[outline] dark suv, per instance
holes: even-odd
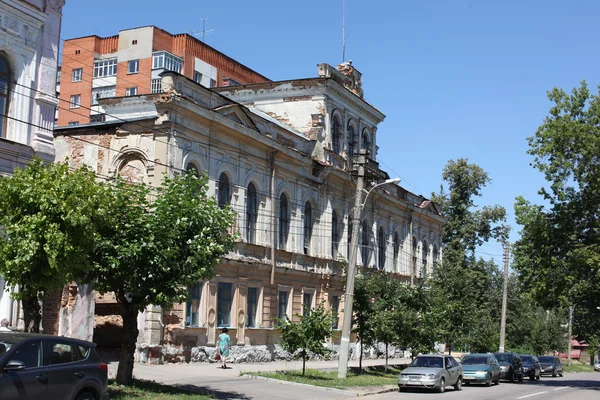
[[[108,400],[109,395],[107,389],[108,365],[101,362],[93,343],[69,338],[46,335],[15,332],[0,332],[0,400],[31,399],[58,400]]]
[[[530,355],[521,354],[523,355],[520,355],[523,367],[524,375],[529,377],[530,380],[539,380],[541,376],[541,367],[537,357]]]
[[[563,377],[563,366],[561,362],[558,357],[554,356],[539,356],[538,359],[540,363],[541,367],[541,373],[542,375],[546,374],[547,375],[551,374],[554,377],[558,376]]]
[[[494,353],[495,356],[499,363],[501,368],[500,377],[502,379],[507,380],[510,382],[516,382],[514,381],[522,382],[524,377],[522,362],[520,357],[518,354],[509,352],[503,353]]]

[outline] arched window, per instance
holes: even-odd
[[[246,217],[247,221],[246,230],[246,239],[248,243],[255,244],[256,242],[256,233],[257,211],[257,193],[255,185],[252,183],[250,183],[247,189],[246,204]]]
[[[287,196],[283,192],[280,197],[279,222],[279,249],[285,249],[288,237],[290,220],[289,219],[289,209]]]
[[[304,254],[310,254],[311,241],[312,237],[313,226],[312,213],[312,208],[310,202],[306,201],[304,208]]]
[[[364,129],[362,133],[362,137],[361,148],[367,151],[367,155],[371,154],[372,148],[372,144],[370,135],[368,130]]]
[[[424,241],[423,243],[422,252],[422,276],[425,277],[427,276],[427,265],[428,247],[427,242]]]
[[[364,220],[362,224],[362,230],[361,250],[362,263],[364,267],[368,266],[370,258],[370,241],[369,228],[366,220]]]
[[[10,77],[11,73],[9,64],[7,59],[2,55],[0,55],[0,137],[6,137],[6,128],[7,118],[5,117],[8,113],[9,107]]]
[[[394,271],[397,271],[397,266],[399,251],[400,245],[398,232],[394,231],[393,242],[393,257]]]
[[[416,276],[417,266],[417,240],[413,238],[412,249],[412,264],[411,269],[412,267],[412,273],[410,273],[414,276]]]
[[[342,135],[341,128],[341,124],[338,116],[334,114],[332,125],[332,150],[337,154],[341,153],[340,152],[340,139]]]
[[[353,126],[349,124],[348,127],[348,155],[351,156],[355,156],[357,151],[357,141],[356,134],[355,130]]]
[[[380,227],[378,231],[378,267],[380,270],[384,270],[385,266],[386,258],[386,237],[385,232],[383,227]]]
[[[434,272],[437,265],[439,255],[438,251],[437,246],[434,245],[433,247],[432,258],[432,266]]]
[[[224,207],[230,203],[230,186],[229,179],[225,173],[221,173],[218,184],[218,203],[220,207]]]
[[[332,242],[331,253],[333,259],[336,259],[338,250],[339,242],[339,232],[338,219],[337,214],[335,210],[333,210],[332,215],[332,227],[331,238]]]
[[[186,171],[194,176],[198,178],[200,177],[198,169],[194,163],[188,163],[186,167]]]

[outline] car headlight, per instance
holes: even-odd
[[[523,367],[523,371],[527,372],[530,368],[528,367]]]
[[[409,376],[407,374],[401,373],[400,376],[402,378],[406,378]]]
[[[506,366],[501,366],[501,370],[504,371],[508,369],[508,367]]]
[[[489,372],[488,371],[482,370],[478,371],[477,370],[476,375],[485,375]]]
[[[436,375],[434,374],[430,374],[426,375],[426,378],[431,379],[435,379],[436,377]]]

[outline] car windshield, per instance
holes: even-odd
[[[532,357],[530,356],[522,356],[521,358],[522,362],[527,363],[532,363],[534,362]]]
[[[554,361],[554,357],[548,356],[539,356],[538,359],[540,363],[552,363]]]
[[[422,367],[439,368],[443,368],[443,358],[441,357],[417,357],[410,366],[417,367]]]
[[[461,363],[464,365],[473,365],[488,364],[488,358],[484,356],[472,356],[470,357],[466,357],[462,359]]]
[[[512,362],[513,358],[512,354],[503,354],[499,353],[501,354],[495,354],[495,356],[499,362],[508,362],[508,363]]]

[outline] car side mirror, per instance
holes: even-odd
[[[22,370],[26,368],[26,364],[21,361],[17,360],[11,360],[5,365],[4,370],[8,372],[13,371],[18,371]]]

